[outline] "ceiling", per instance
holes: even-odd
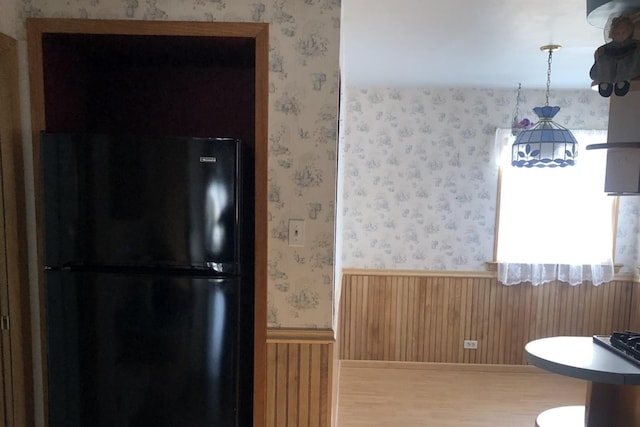
[[[593,63],[593,55],[596,48],[606,42],[604,30],[587,23],[586,0],[538,0],[531,2],[520,0],[394,0],[382,1],[360,0],[342,0],[341,45],[341,64],[344,82],[348,86],[401,87],[441,86],[446,87],[517,88],[519,82],[523,88],[542,88],[546,86],[548,53],[539,50],[542,45],[558,44],[563,47],[552,55],[551,89],[582,89],[590,87],[589,71]]]

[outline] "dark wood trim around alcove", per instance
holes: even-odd
[[[194,97],[190,99],[204,111],[215,111],[217,104],[235,102],[248,104],[253,115],[249,124],[237,122],[238,118],[229,116],[218,123],[236,122],[232,126],[253,130],[251,135],[241,135],[254,144],[255,162],[255,243],[254,414],[254,427],[264,427],[266,418],[266,324],[267,300],[267,149],[268,127],[268,58],[269,26],[262,23],[176,22],[32,18],[27,20],[29,70],[31,97],[32,131],[38,248],[38,260],[42,259],[39,159],[40,154],[39,133],[43,130],[70,131],[102,131],[131,126],[135,122],[145,131],[147,117],[99,116],[85,108],[94,95],[98,103],[96,107],[110,109],[106,87],[94,92],[86,90],[95,86],[82,71],[82,67],[93,67],[93,78],[118,80],[119,64],[125,64],[133,59],[126,51],[118,50],[109,51],[116,45],[112,41],[122,38],[129,43],[141,43],[152,50],[160,47],[154,39],[189,47],[181,53],[168,58],[166,62],[156,63],[158,55],[146,58],[134,57],[137,62],[151,61],[149,84],[153,84],[174,72],[192,71],[189,75],[194,85],[204,86],[217,93],[217,87],[233,85],[234,81],[229,74],[229,64],[236,69],[238,87],[232,88],[238,95],[237,99],[229,98],[229,89],[217,99],[187,87]],[[145,102],[156,113],[156,124],[160,123],[164,132],[192,136],[211,132],[205,115],[180,114],[190,101],[178,100],[176,105],[165,105],[171,113],[164,112],[161,104],[167,99],[149,91],[133,102]],[[43,44],[53,34],[57,45],[64,49],[64,38],[69,38],[69,49],[82,52],[77,70],[66,70],[78,74],[69,86],[46,81],[50,77],[44,69]],[[113,53],[112,73],[106,67],[102,74],[95,73],[97,61],[90,54],[98,43],[100,58]],[[43,282],[39,277],[40,339],[46,349]],[[52,100],[66,91],[69,96],[63,102],[79,107],[74,109],[52,107]],[[172,81],[165,91],[176,90],[177,81]],[[42,352],[42,360],[46,379],[46,353]],[[119,94],[118,102],[128,102],[125,94]],[[250,49],[250,55],[235,55],[238,49],[244,52]],[[84,45],[78,44],[80,39],[72,35],[82,35]],[[213,69],[220,71],[218,84]],[[225,132],[225,128],[215,128],[216,133]],[[46,408],[46,388],[42,398]],[[163,114],[171,114],[170,121]],[[132,72],[140,72],[133,66]],[[246,99],[247,89],[250,98]]]
[[[20,114],[17,41],[0,33],[0,206],[2,213],[0,244],[0,262],[2,275],[0,279],[0,314],[8,320],[0,332],[2,336],[1,355],[4,385],[3,394],[4,418],[0,418],[0,424],[6,421],[8,426],[25,427],[34,425],[33,402],[33,375],[31,335],[31,321],[29,305],[29,293],[25,195],[23,150]]]

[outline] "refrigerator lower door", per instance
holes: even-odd
[[[48,271],[46,278],[48,346],[48,386],[50,427],[139,427],[144,426],[165,427],[238,427],[241,385],[239,361],[239,309],[240,287],[239,279],[226,279],[97,273]]]

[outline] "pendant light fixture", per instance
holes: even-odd
[[[544,107],[535,107],[533,110],[540,119],[532,128],[523,130],[519,132],[512,147],[512,165],[518,167],[563,167],[575,164],[575,158],[577,154],[577,141],[569,130],[553,121],[554,117],[561,108],[557,106],[549,106],[549,101],[552,57],[553,52],[558,50],[561,46],[557,45],[545,45],[539,49],[548,53],[548,62],[546,92],[546,103]]]

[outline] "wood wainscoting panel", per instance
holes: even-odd
[[[267,427],[331,427],[334,349],[333,331],[316,330],[290,331],[273,330],[269,329],[267,335]]]
[[[640,290],[636,290],[632,295],[632,299],[630,311],[630,316],[629,329],[636,331],[640,331]]]
[[[525,364],[524,347],[529,340],[548,336],[609,334],[613,331],[630,327],[635,284],[631,281],[615,281],[595,287],[590,284],[572,286],[559,282],[536,286],[528,284],[505,286],[492,277],[424,276],[365,274],[343,274],[338,335],[341,360],[375,360],[452,363]],[[478,340],[478,349],[463,349],[463,340]]]

